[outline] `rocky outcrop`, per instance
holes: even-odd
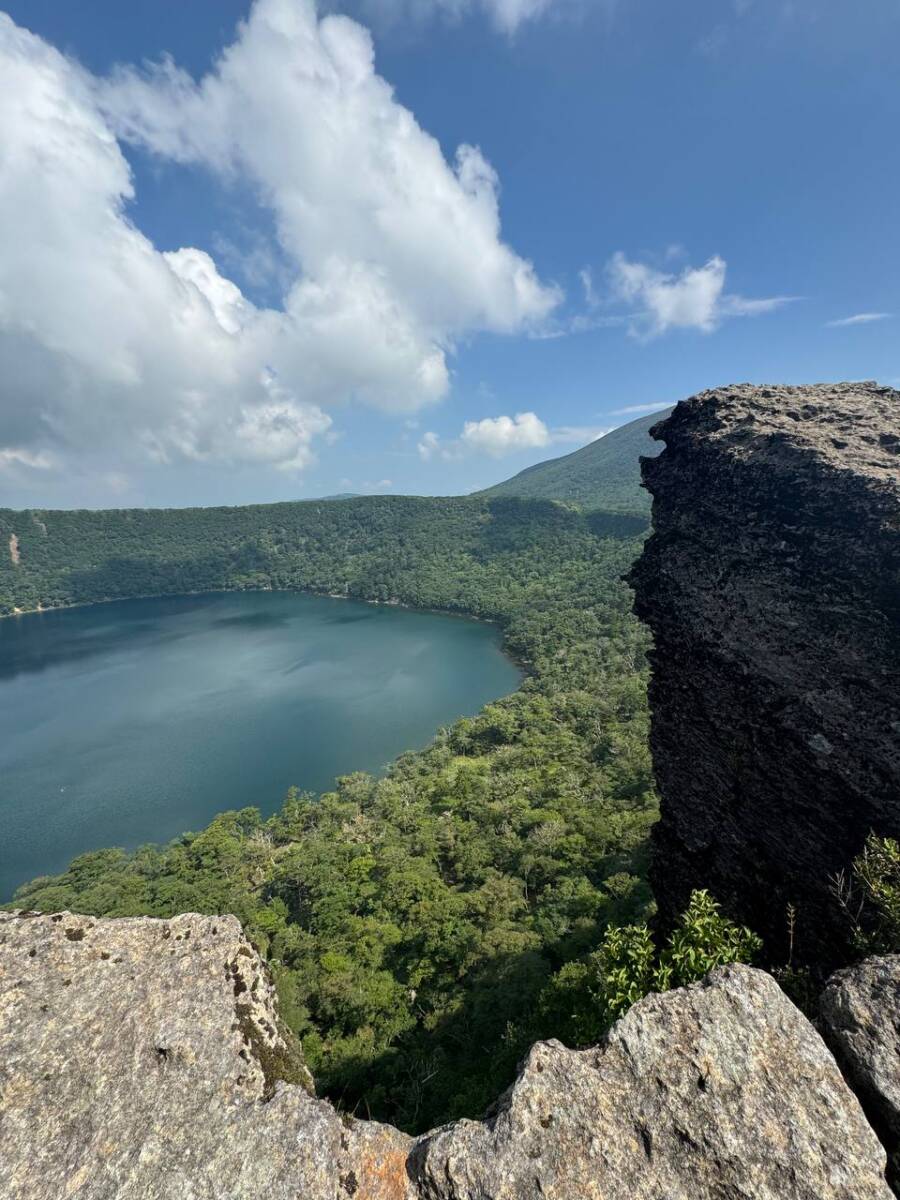
[[[887,1196],[880,1153],[873,1158],[873,1139],[834,1062],[817,1033],[767,974],[742,966],[720,969],[700,984],[642,1000],[616,1024],[602,1046],[575,1053],[554,1042],[534,1046],[519,1077],[489,1122],[461,1122],[434,1135],[424,1147],[423,1194],[436,1200],[522,1200],[526,1197],[558,1200],[723,1200]]]
[[[145,919],[98,920],[66,914],[29,918],[0,913],[0,1196],[4,1200],[232,1200],[329,1200],[356,1195],[357,1200],[403,1200],[407,1193],[406,1160],[412,1140],[387,1126],[342,1121],[332,1107],[310,1095],[310,1079],[279,1028],[273,989],[263,965],[235,919],[184,915],[168,921]]]
[[[535,1045],[512,1088],[483,1122],[461,1121],[415,1141],[388,1127],[343,1117],[308,1092],[304,1070],[281,1032],[268,974],[234,919],[187,915],[167,921],[0,914],[0,1196],[5,1200],[251,1200],[730,1200],[888,1200],[883,1151],[820,1037],[766,974],[746,967],[724,967],[699,985],[642,1000],[593,1051],[573,1052],[554,1042]]]
[[[656,829],[653,880],[664,924],[685,906],[692,888],[708,887],[735,917],[761,932],[773,959],[786,951],[788,905],[796,911],[794,957],[838,966],[847,932],[832,894],[832,876],[850,865],[868,833],[895,834],[900,827],[900,393],[872,383],[800,387],[737,386],[706,392],[685,401],[651,431],[666,449],[643,464],[644,483],[653,495],[653,534],[632,574],[637,610],[654,634],[651,693],[653,757],[661,795],[661,819]]]
[[[873,958],[838,972],[829,980],[820,1000],[821,1016],[824,1034],[889,1154],[889,1175],[896,1191],[900,1192],[900,955]]]

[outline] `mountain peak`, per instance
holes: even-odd
[[[587,509],[598,509],[644,516],[649,514],[651,501],[641,485],[639,460],[641,456],[654,457],[662,448],[650,438],[650,428],[670,413],[670,409],[663,408],[617,428],[574,452],[530,466],[511,478],[477,493],[488,496],[512,496],[569,501]]]

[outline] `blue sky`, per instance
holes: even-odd
[[[315,9],[309,0],[129,0],[7,0],[0,30],[0,240],[0,504],[31,507],[254,502],[350,491],[466,492],[574,447],[641,412],[724,382],[876,378],[899,386],[900,5],[891,0],[849,6],[836,0],[721,0],[679,6],[655,0],[365,0]]]

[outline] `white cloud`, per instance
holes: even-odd
[[[839,319],[837,319],[826,322],[826,327],[844,327],[865,324],[879,321],[889,319],[893,314],[882,312],[863,312]]]
[[[505,415],[493,418],[465,422],[460,440],[464,448],[498,457],[520,450],[546,446],[550,441],[550,433],[543,421],[534,412],[523,412],[511,417]]]
[[[593,275],[590,267],[584,267],[579,272],[579,278],[582,285],[586,305],[592,309],[597,307],[600,303],[600,299],[596,292],[594,284]]]
[[[446,456],[446,450],[442,451],[439,435],[432,431],[426,431],[420,440],[417,445],[417,450],[420,457],[425,462],[429,461],[438,455],[442,453]]]
[[[55,464],[52,456],[45,452],[32,453],[27,450],[16,447],[5,447],[0,449],[0,469],[15,467],[24,467],[30,470],[44,471],[52,468]]]
[[[726,317],[752,316],[773,311],[791,301],[792,297],[781,296],[763,299],[748,299],[724,292],[727,263],[716,255],[700,268],[686,267],[678,274],[667,273],[642,263],[629,260],[619,251],[610,261],[607,270],[614,297],[636,308],[629,330],[636,336],[651,338],[676,328],[691,328],[706,333],[713,332]]]
[[[544,14],[553,6],[554,0],[482,0],[484,7],[488,10],[498,27],[509,33],[514,32],[523,22],[534,19]]]
[[[578,19],[588,12],[600,13],[607,28],[612,29],[620,0],[356,0],[368,20],[381,26],[416,25],[433,18],[455,21],[472,14],[483,14],[498,31],[512,37],[524,26],[542,19],[565,18]],[[329,0],[334,7],[347,0]]]
[[[579,0],[364,0],[363,7],[368,19],[392,24],[420,22],[436,15],[456,20],[471,12],[483,12],[498,30],[511,36],[524,24],[551,13],[579,7]],[[604,0],[604,7],[609,7],[611,0]]]
[[[611,411],[611,415],[619,415],[638,414],[651,412],[664,409],[665,405],[659,402],[654,403],[631,405],[622,407]]]
[[[604,428],[577,426],[564,426],[551,429],[533,412],[523,412],[511,417],[506,415],[474,421],[465,421],[460,438],[444,441],[433,431],[426,432],[418,442],[417,449],[420,456],[426,462],[438,457],[450,461],[471,455],[486,455],[497,458],[531,449],[546,447],[558,443],[573,443],[584,444],[601,436],[609,430]]]
[[[610,427],[584,426],[563,426],[551,430],[551,443],[575,443],[583,445],[598,439],[610,431]]]
[[[259,0],[216,66],[199,84],[169,62],[143,73],[128,68],[103,82],[0,13],[0,345],[0,449],[4,464],[95,462],[98,472],[123,461],[245,463],[298,471],[314,459],[314,440],[330,432],[329,406],[351,400],[387,411],[412,412],[443,397],[450,383],[446,359],[456,339],[476,329],[512,333],[542,320],[559,300],[500,238],[496,175],[476,147],[462,146],[451,164],[374,70],[371,39],[362,27],[341,16],[318,19],[312,0]],[[258,308],[197,248],[160,253],[131,221],[125,207],[134,199],[134,181],[117,139],[137,141],[164,159],[203,166],[219,177],[249,183],[276,222],[278,272],[290,271],[281,309]]]

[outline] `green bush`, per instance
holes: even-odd
[[[881,838],[872,833],[867,839],[862,853],[854,860],[849,881],[842,873],[835,881],[835,891],[851,925],[853,942],[861,954],[900,953],[900,844],[894,838]]]
[[[714,968],[733,962],[753,962],[763,946],[760,938],[749,929],[737,925],[721,914],[719,905],[704,889],[692,892],[689,905],[661,951],[657,951],[650,929],[645,923],[607,929],[600,950],[593,956],[598,980],[598,997],[602,1010],[602,1022],[609,1024],[627,1011],[634,1002],[651,992],[663,991],[699,980]]]

